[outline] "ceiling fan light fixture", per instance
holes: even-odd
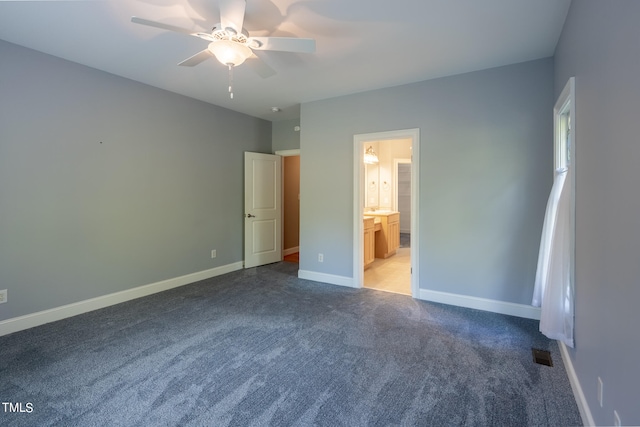
[[[196,36],[202,39],[212,42],[216,40],[216,39],[213,35],[208,33],[200,32],[201,33],[196,33]]]
[[[221,64],[226,65],[236,66],[240,65],[253,54],[251,49],[245,45],[228,40],[219,40],[209,44],[208,49],[216,58]]]
[[[251,48],[256,49],[258,49],[262,47],[263,45],[263,43],[258,40],[254,39],[250,39],[248,40],[248,44]]]

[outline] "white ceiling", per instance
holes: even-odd
[[[213,58],[195,67],[179,67],[177,63],[206,48],[207,42],[197,38],[131,23],[131,15],[190,29],[208,30],[219,21],[217,0],[107,0],[51,1],[0,1],[0,39],[233,110],[269,120],[280,120],[298,117],[300,103],[553,56],[571,0],[247,0],[245,27],[252,36],[291,36],[317,39],[316,54],[298,54],[279,52],[258,52],[259,56],[278,72],[276,76],[263,79],[246,66],[236,67],[234,77],[234,100],[228,96],[228,70]],[[281,107],[282,113],[271,113],[271,106]]]

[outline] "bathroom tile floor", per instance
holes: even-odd
[[[369,268],[364,271],[364,287],[368,288],[407,295],[411,295],[411,267],[410,248],[398,248],[396,254],[386,259],[382,259],[376,258]]]

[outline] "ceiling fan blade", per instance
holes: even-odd
[[[248,44],[253,50],[262,50],[279,51],[301,53],[315,53],[315,40],[313,39],[282,37],[251,37]]]
[[[258,75],[263,78],[267,78],[272,76],[276,74],[276,71],[267,64],[260,58],[254,54],[246,60],[246,64]]]
[[[177,64],[180,66],[187,66],[191,67],[197,65],[213,56],[208,49],[205,49]]]
[[[132,15],[131,21],[135,23],[149,26],[171,31],[185,34],[190,35],[197,36],[198,32],[171,25],[149,20],[133,16]]]
[[[219,4],[221,25],[223,29],[230,27],[234,29],[239,33],[242,31],[245,14],[246,0],[219,0]]]

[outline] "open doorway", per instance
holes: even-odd
[[[282,156],[282,185],[283,189],[282,194],[282,221],[283,225],[282,230],[282,252],[283,260],[289,262],[299,263],[299,236],[300,214],[300,149],[288,150],[276,151],[276,154]]]
[[[409,295],[417,298],[419,281],[417,264],[418,244],[418,217],[419,129],[397,131],[358,135],[354,136],[354,280],[356,287],[364,287]],[[372,162],[372,154],[376,155],[376,160]]]

